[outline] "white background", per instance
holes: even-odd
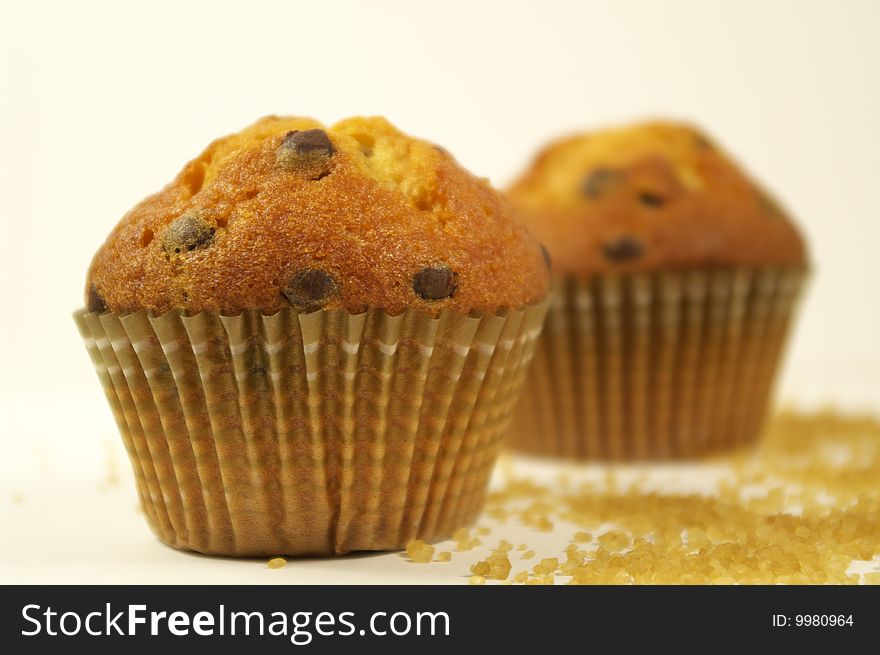
[[[121,215],[142,197],[160,188],[214,137],[236,130],[268,112],[309,115],[328,123],[352,114],[384,114],[405,131],[443,143],[468,168],[502,186],[518,173],[542,141],[568,131],[656,116],[691,119],[704,127],[792,210],[809,237],[816,271],[790,353],[781,395],[798,401],[831,399],[851,405],[880,404],[880,306],[876,289],[880,236],[880,1],[744,1],[440,2],[8,2],[0,0],[0,283],[2,290],[0,405],[1,523],[30,521],[12,548],[18,580],[36,541],[49,548],[72,534],[10,501],[11,494],[43,496],[46,512],[62,490],[71,514],[83,504],[73,480],[88,480],[94,489],[106,448],[119,449],[111,419],[69,314],[81,304],[84,275],[92,254]],[[134,498],[123,462],[124,489]]]

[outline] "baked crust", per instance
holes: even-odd
[[[806,246],[796,227],[774,199],[745,175],[716,145],[690,125],[658,121],[561,139],[547,146],[523,175],[509,188],[509,197],[525,223],[550,251],[556,273],[586,274],[622,271],[647,271],[722,266],[806,265]]]
[[[404,135],[382,118],[348,118],[327,129],[312,119],[269,116],[238,133],[214,141],[200,156],[189,162],[168,186],[140,203],[124,216],[95,255],[87,276],[86,301],[90,310],[165,312],[172,309],[237,313],[246,308],[272,313],[290,304],[302,310],[343,308],[353,313],[376,307],[394,314],[415,306],[435,315],[445,307],[462,313],[493,312],[538,301],[548,292],[549,276],[539,243],[515,217],[503,197],[486,182],[468,173],[441,147]]]

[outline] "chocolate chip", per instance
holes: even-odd
[[[310,129],[302,131],[295,130],[287,133],[282,143],[282,147],[292,150],[296,154],[301,156],[313,153],[317,153],[327,156],[332,156],[335,151],[334,147],[327,134],[323,129]]]
[[[337,283],[331,275],[319,269],[305,269],[295,274],[281,291],[293,306],[300,308],[316,308],[321,306],[335,294],[337,289]]]
[[[446,265],[437,265],[421,269],[413,278],[413,288],[416,294],[426,300],[438,300],[451,297],[456,289],[456,274]]]
[[[171,222],[167,227],[162,237],[162,247],[168,253],[178,254],[195,250],[209,245],[213,238],[216,230],[214,226],[202,219],[197,212],[191,212],[183,215]]]
[[[623,262],[639,258],[644,253],[644,244],[639,240],[630,236],[624,236],[602,244],[602,252],[607,259],[613,262]]]
[[[304,173],[311,179],[319,179],[329,173],[331,168],[331,159],[336,150],[324,129],[312,129],[302,131],[294,130],[286,134],[276,154],[276,160],[279,165],[298,170]]]
[[[101,312],[106,311],[107,307],[105,301],[98,291],[95,285],[90,285],[87,292],[87,308],[89,312]]]
[[[548,269],[552,268],[552,261],[551,256],[548,250],[544,244],[540,244],[540,247],[543,258]]]
[[[622,174],[617,171],[607,168],[597,168],[588,174],[584,179],[582,183],[581,190],[584,195],[592,199],[598,199],[604,195],[622,180]]]
[[[640,202],[647,207],[656,208],[662,207],[665,203],[665,198],[655,193],[648,191],[644,191],[639,193],[638,197]]]

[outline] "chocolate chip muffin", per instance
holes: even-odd
[[[173,182],[125,215],[96,254],[86,279],[85,309],[75,315],[129,451],[148,523],[161,540],[175,547],[225,555],[298,555],[401,548],[412,538],[436,540],[471,522],[479,511],[491,469],[546,311],[549,271],[543,251],[496,190],[461,168],[445,149],[404,135],[381,118],[351,118],[328,128],[310,119],[267,117],[236,134],[219,139],[183,168]]]
[[[443,308],[466,314],[474,310],[491,314],[504,307],[515,308],[537,301],[546,294],[547,274],[538,245],[522,226],[512,219],[503,199],[488,184],[466,172],[443,148],[405,136],[381,118],[353,118],[326,129],[310,119],[267,117],[239,133],[215,141],[160,192],[144,200],[122,219],[95,257],[88,275],[87,298],[90,309],[169,311],[175,309],[232,313],[251,308],[273,313],[290,306],[301,310],[342,309],[356,313],[378,307],[394,315],[410,307],[437,315]]]
[[[797,228],[777,202],[747,175],[711,140],[691,126],[667,122],[653,122],[565,138],[547,146],[509,190],[510,200],[553,258],[555,299],[514,428],[514,445],[525,451],[582,458],[662,458],[692,456],[751,442],[759,433],[795,303],[808,263],[805,244]]]

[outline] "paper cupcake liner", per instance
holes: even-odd
[[[562,278],[555,283],[554,297],[525,388],[512,424],[511,447],[534,454],[582,459],[653,459],[690,457],[728,449],[754,440],[760,432],[789,327],[807,272],[801,268],[778,269],[718,269],[691,272]]]
[[[291,309],[267,316],[252,310],[233,317],[216,314],[78,313],[74,316],[99,376],[132,462],[139,496],[150,527],[162,541],[174,547],[224,555],[315,555],[402,548],[412,537],[435,541],[472,522],[480,510],[488,479],[547,310],[547,302],[498,315],[468,317],[445,311],[437,319],[412,309],[395,317],[378,310],[353,315],[341,310],[300,313]]]

